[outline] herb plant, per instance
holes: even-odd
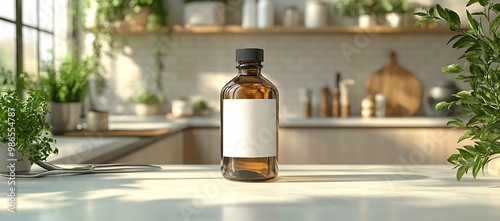
[[[58,70],[51,64],[46,64],[43,71],[46,71],[46,76],[41,76],[40,80],[42,88],[51,102],[82,102],[86,94],[89,77],[95,71],[95,65],[93,59],[85,59],[81,62],[79,62],[71,56],[68,55]]]
[[[132,101],[137,104],[149,104],[147,105],[159,104],[163,103],[164,100],[163,97],[156,94],[151,91],[148,91],[148,90],[132,98]]]
[[[21,99],[16,90],[7,90],[0,93],[0,142],[4,144],[14,140],[14,149],[20,153],[19,159],[23,159],[26,154],[31,162],[40,161],[44,161],[51,154],[58,154],[58,149],[50,146],[55,143],[54,139],[50,137],[50,131],[51,125],[46,122],[45,118],[48,113],[48,104],[43,93],[39,91],[28,91],[29,96],[25,99]]]
[[[442,72],[456,75],[455,79],[470,84],[470,88],[453,95],[458,99],[451,102],[441,102],[436,105],[436,110],[442,110],[455,105],[462,107],[461,118],[451,118],[447,125],[468,130],[459,138],[458,142],[468,139],[474,140],[474,145],[466,145],[458,149],[458,153],[450,156],[448,161],[457,168],[456,177],[459,181],[470,168],[475,179],[480,170],[484,170],[485,165],[500,154],[500,32],[499,28],[500,22],[500,5],[488,0],[470,0],[467,5],[479,4],[483,7],[482,11],[471,13],[467,10],[468,29],[462,28],[459,15],[455,12],[439,5],[415,14],[421,18],[417,21],[417,25],[431,20],[440,19],[445,21],[451,30],[459,33],[452,37],[448,43],[453,43],[452,48],[465,50],[460,59],[464,60],[464,64],[452,64],[443,68]]]

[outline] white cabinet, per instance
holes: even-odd
[[[183,143],[184,141],[183,136],[184,136],[183,132],[177,132],[143,147],[138,148],[135,150],[129,153],[119,157],[111,161],[110,163],[121,163],[144,164],[183,164]]]
[[[447,164],[446,160],[451,154],[455,153],[457,148],[471,141],[459,144],[455,143],[465,131],[446,128],[281,128],[279,138],[279,163],[284,164],[382,164],[405,165],[430,164]],[[220,132],[219,128],[191,128],[176,133],[111,161],[115,163],[183,164],[220,164]]]
[[[280,130],[280,151],[279,160],[281,164],[406,164],[445,164],[448,157],[455,152],[457,147],[463,146],[462,142],[459,144],[455,143],[465,130],[454,130],[447,128],[287,128]]]

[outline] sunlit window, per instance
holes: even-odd
[[[67,47],[67,40],[69,12],[68,0],[2,0],[2,7],[0,7],[0,66],[17,73],[24,71],[32,75],[37,75],[40,70],[40,66],[45,62],[53,62],[54,58],[59,57],[63,57]],[[22,70],[17,70],[19,66]]]

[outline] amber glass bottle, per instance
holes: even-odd
[[[278,176],[278,128],[279,96],[277,88],[267,79],[262,76],[261,71],[264,59],[263,50],[255,48],[236,49],[236,57],[238,74],[222,88],[220,101],[221,117],[221,172],[226,179],[240,181],[250,181],[269,180]]]

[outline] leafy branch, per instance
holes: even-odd
[[[10,142],[14,134],[14,148],[22,155],[17,158],[22,159],[26,154],[31,162],[42,161],[52,154],[58,154],[58,149],[50,146],[56,142],[51,136],[50,131],[51,125],[46,122],[45,118],[48,113],[48,103],[44,95],[41,91],[28,91],[29,96],[25,99],[21,99],[16,90],[7,90],[0,93],[0,143],[5,143]]]
[[[439,5],[416,13],[421,18],[417,21],[417,25],[433,20],[444,20],[451,30],[458,33],[449,40],[448,44],[452,44],[452,48],[466,50],[459,59],[465,60],[464,65],[452,64],[443,68],[442,72],[456,75],[455,79],[469,84],[471,88],[452,95],[458,98],[455,102],[441,102],[436,105],[436,110],[450,109],[453,105],[462,107],[460,114],[463,118],[453,118],[448,122],[449,126],[468,130],[459,138],[458,142],[469,139],[474,140],[474,145],[466,145],[458,149],[458,153],[450,156],[447,160],[457,168],[456,179],[460,180],[470,169],[475,179],[479,171],[483,171],[486,164],[493,159],[495,155],[500,154],[500,33],[498,29],[500,24],[500,4],[496,4],[487,0],[470,0],[467,5],[479,4],[484,7],[482,11],[471,13],[466,11],[469,29],[462,28],[459,15],[455,12]]]

